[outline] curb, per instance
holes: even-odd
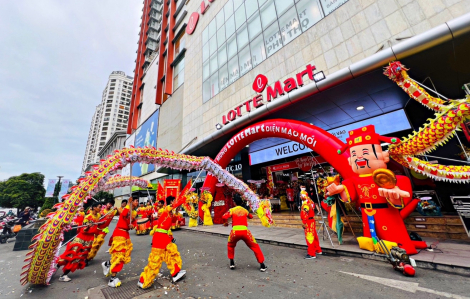
[[[456,274],[466,276],[470,276],[470,267],[465,267],[439,263],[416,260],[415,258],[417,268],[428,269],[438,271],[446,272],[452,274]],[[327,248],[323,248],[322,251],[327,255],[334,256],[332,255],[360,258],[378,261],[388,262],[387,258],[383,255],[381,255],[374,253],[365,253],[355,252],[338,249]],[[301,249],[307,249],[307,245],[301,245],[283,242],[274,241],[258,238],[256,238],[257,242],[271,245],[287,247]],[[229,234],[218,233],[187,229],[181,226],[181,230],[216,236],[221,237],[228,237]]]

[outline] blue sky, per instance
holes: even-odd
[[[74,180],[80,175],[91,119],[96,105],[100,104],[102,92],[112,71],[119,70],[133,76],[134,62],[136,55],[139,27],[143,4],[141,0],[86,0],[74,1],[50,0],[32,1],[3,1],[0,13],[0,104],[0,181],[21,173],[40,172],[48,178],[55,178],[58,174]]]

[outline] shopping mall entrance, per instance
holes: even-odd
[[[271,138],[284,139],[279,148],[284,148],[293,142],[298,145],[291,147],[298,150],[283,149],[283,153],[290,153],[291,155],[280,159],[267,161],[263,160],[263,156],[272,156],[269,152],[265,153],[261,151],[249,152],[248,156],[250,172],[248,177],[242,176],[243,180],[262,198],[270,198],[273,209],[273,217],[279,226],[288,227],[301,227],[301,223],[298,208],[300,204],[299,194],[301,185],[305,186],[310,196],[318,207],[322,206],[323,217],[330,213],[324,202],[324,194],[319,190],[318,179],[339,174],[343,180],[354,175],[348,163],[349,152],[338,154],[338,150],[344,143],[334,135],[310,124],[297,121],[279,119],[260,122],[252,125],[240,131],[231,138],[225,145],[213,161],[225,168],[230,164],[234,165],[233,160],[238,153],[246,150],[247,146],[262,139]],[[438,185],[432,180],[411,171],[392,160],[386,166],[396,174],[406,176],[411,180],[413,187],[413,198],[421,199],[416,210],[404,221],[409,232],[415,232],[424,237],[469,240],[466,231],[461,219],[448,203],[450,199],[441,197]],[[362,235],[362,223],[359,208],[356,204],[341,204],[341,212],[345,225],[345,232]],[[210,189],[216,197],[215,204],[224,197],[227,204],[227,194],[217,194],[223,192],[223,186],[214,178],[208,175],[203,186]],[[316,220],[322,221],[321,215],[317,215]],[[402,132],[398,132],[397,136],[403,136]],[[385,150],[388,145],[383,144]]]

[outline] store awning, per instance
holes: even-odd
[[[315,83],[314,82],[276,99],[270,103],[250,112],[225,126],[220,130],[215,130],[212,134],[201,139],[182,152],[186,154],[214,157],[229,139],[237,132],[248,125],[267,119],[281,118],[305,121],[327,130],[336,128],[347,124],[366,119],[389,112],[404,108],[410,97],[383,74],[383,67],[387,65],[389,61],[399,60],[406,66],[410,68],[414,79],[421,82],[430,77],[437,91],[451,98],[463,98],[462,84],[470,83],[470,14],[466,14],[414,37],[408,39],[327,76],[325,80]],[[357,111],[357,106],[364,106],[363,110]],[[266,139],[267,146],[273,142]],[[425,81],[427,85],[431,86],[430,81]]]

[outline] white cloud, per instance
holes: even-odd
[[[0,180],[26,172],[42,172],[48,179],[60,175],[74,180],[79,176],[83,159],[91,118],[95,108],[101,99],[101,95],[110,73],[115,70],[121,70],[132,76],[136,52],[142,5],[142,1],[128,0],[87,0],[75,1],[44,0],[40,1],[5,1],[0,12],[0,50],[0,122],[0,131],[2,143],[0,150]]]

